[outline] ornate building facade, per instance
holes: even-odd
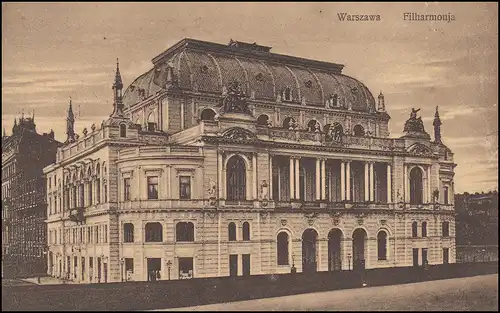
[[[46,225],[45,220],[46,214],[45,189],[46,183],[42,171],[44,167],[54,162],[57,148],[60,143],[55,140],[53,132],[41,134],[37,134],[34,117],[23,117],[15,120],[11,135],[7,136],[4,131],[2,138],[2,276],[9,277],[26,277],[38,275],[43,275],[46,271]]]
[[[455,239],[453,195],[454,162],[452,153],[441,141],[439,113],[436,108],[434,123],[434,141],[426,131],[417,110],[412,110],[401,138],[390,138],[384,96],[381,92],[376,100],[361,82],[342,73],[342,65],[271,53],[269,47],[233,41],[228,46],[185,38],[153,59],[153,68],[133,81],[122,95],[123,86],[118,67],[114,85],[114,109],[109,119],[78,137],[74,134],[72,112],[68,113],[68,142],[58,150],[56,163],[43,169],[48,178],[58,182],[47,189],[47,196],[57,199],[58,206],[48,207],[49,274],[82,282],[103,282],[245,275],[390,267],[455,262]]]

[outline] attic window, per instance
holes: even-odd
[[[283,100],[288,101],[292,101],[292,93],[290,87],[285,87],[282,93],[282,96]]]
[[[311,88],[312,86],[312,82],[313,81],[309,80],[305,82],[305,86],[308,88]]]
[[[207,66],[205,65],[200,67],[200,72],[205,74],[208,73],[208,69],[209,70]]]
[[[255,78],[256,78],[257,81],[263,81],[264,79],[264,75],[262,73],[258,73],[260,74],[257,74]]]

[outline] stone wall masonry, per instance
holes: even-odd
[[[168,110],[169,118],[169,131],[177,131],[181,130],[181,104],[182,100],[180,98],[174,97],[169,97],[169,106]]]
[[[108,259],[109,267],[109,278],[110,282],[116,282],[121,281],[120,253],[120,248],[119,244],[120,240],[119,231],[119,220],[116,214],[109,215],[108,228],[109,255],[109,261]]]

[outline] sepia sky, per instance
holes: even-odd
[[[427,132],[433,137],[432,119],[437,105],[441,116],[443,141],[455,154],[456,169],[455,192],[470,192],[495,190],[498,182],[498,3],[376,3],[183,3],[2,3],[2,124],[10,135],[14,117],[34,111],[38,133],[49,132],[52,127],[58,140],[65,141],[65,120],[70,95],[77,115],[76,131],[81,134],[82,129],[107,118],[112,110],[112,86],[117,56],[125,86],[152,67],[151,59],[185,37],[227,44],[231,39],[271,46],[272,52],[344,64],[344,73],[364,82],[375,96],[382,90],[385,95],[387,112],[391,115],[390,128],[392,138],[400,136],[412,107],[419,108]],[[454,14],[455,21],[403,21],[404,12],[424,14]],[[382,21],[339,21],[336,13],[365,14],[379,14]]]

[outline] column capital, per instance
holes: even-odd
[[[290,156],[290,158],[295,160],[299,160],[303,157],[299,156]]]
[[[341,159],[341,162],[344,163],[350,163],[353,161],[349,159]]]

